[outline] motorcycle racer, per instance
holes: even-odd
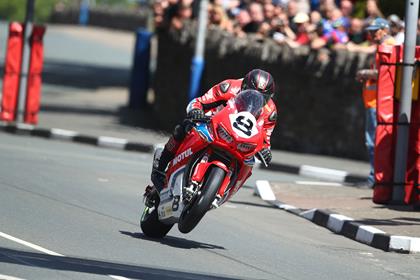
[[[267,165],[271,160],[272,156],[270,149],[270,141],[271,135],[276,124],[277,114],[276,106],[272,98],[275,92],[275,84],[271,74],[261,69],[253,69],[241,79],[227,79],[214,86],[202,96],[192,100],[187,107],[187,118],[195,120],[204,118],[205,114],[209,112],[213,114],[225,106],[228,100],[237,96],[242,90],[251,89],[257,90],[264,96],[265,104],[262,114],[264,121],[265,138],[264,147],[260,153]],[[151,176],[151,180],[155,189],[146,189],[146,196],[150,197],[155,195],[162,190],[165,184],[165,171],[169,163],[174,157],[177,150],[186,136],[187,130],[183,123],[176,126],[172,135],[164,147],[159,159],[154,161]]]

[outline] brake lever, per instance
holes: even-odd
[[[268,167],[268,165],[261,153],[261,151],[259,151],[258,150],[257,155],[258,160],[262,162],[265,167]]]

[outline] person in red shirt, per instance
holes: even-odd
[[[203,118],[205,113],[211,111],[215,113],[226,105],[227,101],[237,96],[242,90],[251,89],[256,90],[264,96],[266,102],[262,113],[264,120],[264,128],[266,132],[266,137],[264,143],[264,147],[261,154],[267,164],[271,161],[272,157],[270,149],[270,138],[276,123],[277,116],[277,112],[275,104],[272,99],[275,92],[275,84],[272,75],[264,70],[255,69],[247,73],[243,79],[227,79],[217,84],[207,91],[203,96],[193,99],[187,107],[187,118],[192,119],[199,119]],[[165,183],[166,176],[165,171],[169,163],[174,157],[176,152],[186,135],[186,128],[182,123],[176,126],[172,135],[166,144],[159,159],[153,163],[153,167],[151,175],[151,180],[155,189],[155,193],[161,191]]]
[[[295,41],[293,45],[292,43],[292,47],[295,47],[303,45],[309,45],[311,40],[308,32],[310,24],[310,20],[309,16],[305,13],[300,12],[293,18],[293,22],[297,25],[297,31]]]

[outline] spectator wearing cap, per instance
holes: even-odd
[[[317,38],[312,41],[311,46],[314,49],[319,49],[324,47],[337,48],[341,48],[341,49],[345,48],[345,44],[349,43],[349,38],[346,31],[343,18],[339,18],[333,22],[332,25],[333,29],[331,31],[324,33],[321,37]]]
[[[295,41],[290,45],[293,47],[301,46],[310,44],[310,40],[309,31],[310,24],[309,20],[310,20],[309,16],[305,13],[300,12],[296,14],[296,15],[293,19],[293,20],[297,27],[297,31]]]
[[[404,23],[396,14],[392,14],[387,18],[389,22],[390,26],[390,32],[391,36],[393,36],[395,40],[397,45],[402,45],[404,42]]]
[[[371,168],[365,187],[373,187],[375,182],[374,177],[374,152],[376,128],[377,124],[376,117],[376,100],[377,92],[378,66],[379,62],[378,55],[376,55],[376,63],[372,65],[370,69],[363,69],[358,71],[356,75],[356,79],[364,84],[363,87],[363,99],[366,110],[365,123],[365,141]],[[383,45],[395,45],[395,41],[393,37],[389,35],[390,24],[383,18],[375,18],[366,29],[368,32],[368,37],[376,46]]]
[[[325,34],[323,37],[327,44],[328,45],[332,46],[341,45],[348,43],[349,39],[346,30],[344,18],[340,17],[333,22],[332,25],[334,29],[328,34]]]

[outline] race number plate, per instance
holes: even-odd
[[[246,138],[250,138],[254,136],[258,133],[258,132],[257,126],[256,128],[257,122],[255,118],[251,113],[247,112],[240,112],[236,114],[232,114],[228,117],[230,117],[231,126],[233,130],[239,137]]]

